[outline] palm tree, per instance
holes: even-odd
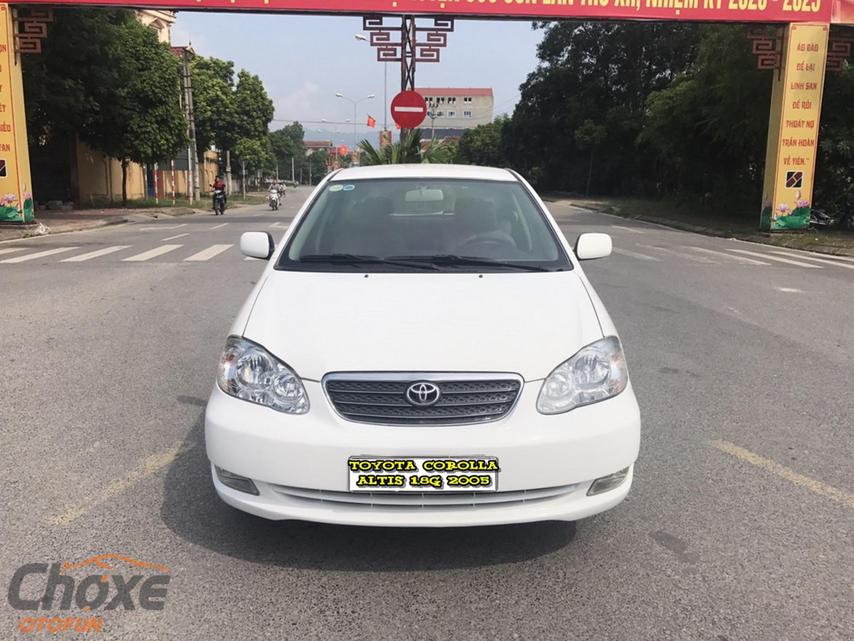
[[[452,151],[449,145],[443,141],[432,140],[422,147],[421,130],[409,130],[402,135],[400,141],[378,149],[367,140],[362,140],[359,146],[362,152],[361,165],[368,165],[416,163],[449,163],[452,159]]]

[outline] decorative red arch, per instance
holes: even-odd
[[[637,19],[650,20],[787,23],[808,22],[830,23],[832,15],[852,17],[852,0],[30,0],[27,4],[72,5],[115,5],[151,8],[189,10],[279,12],[284,13],[419,15],[465,16],[526,19],[578,18],[603,19]]]

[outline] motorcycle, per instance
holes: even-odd
[[[854,209],[850,208],[843,208],[830,214],[827,210],[812,208],[810,214],[810,227],[820,229],[830,229],[837,228],[848,231],[854,231]]]
[[[836,227],[839,222],[838,218],[832,215],[823,209],[813,208],[810,211],[810,215],[809,224],[811,228],[826,229]]]
[[[270,190],[268,197],[268,203],[271,209],[274,211],[278,210],[281,202],[281,196],[277,190]]]
[[[214,191],[213,202],[215,215],[223,215],[225,210],[225,191],[222,189],[215,189]]]

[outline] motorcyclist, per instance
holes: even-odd
[[[269,189],[268,198],[272,200],[274,197],[277,201],[277,206],[281,206],[282,192],[281,188],[277,182],[271,182]]]
[[[216,206],[215,202],[216,196],[215,192],[220,189],[223,193],[223,203],[227,208],[227,195],[225,189],[225,183],[221,175],[217,175],[214,182],[211,186],[214,192],[213,199],[213,205],[216,210]]]

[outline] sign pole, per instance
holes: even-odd
[[[779,70],[775,74],[773,82],[764,178],[760,228],[766,232],[808,228],[812,204],[813,186],[822,98],[828,47],[829,24],[823,23],[799,23],[785,25]]]
[[[30,191],[31,187],[30,169],[20,56],[16,51],[12,9],[7,3],[0,3],[0,221],[23,223],[32,222],[34,214],[33,197]]]

